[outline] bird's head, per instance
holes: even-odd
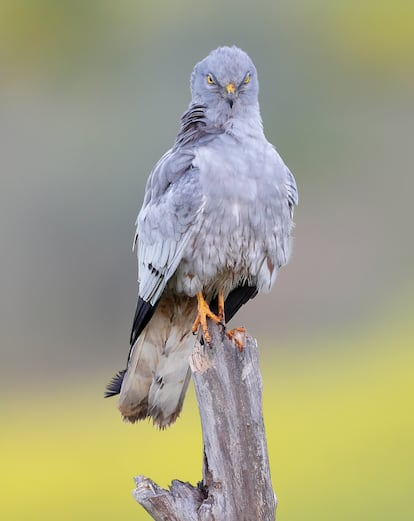
[[[256,69],[252,61],[246,53],[237,47],[221,47],[213,51],[195,66],[191,78],[192,101],[206,106],[210,112],[214,111],[217,119],[242,113],[247,111],[249,107],[256,107],[258,103],[258,83]]]

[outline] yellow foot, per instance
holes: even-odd
[[[240,352],[242,352],[245,345],[246,338],[246,329],[243,327],[239,327],[231,330],[227,332],[226,333],[227,338],[235,343],[238,348]]]
[[[207,343],[211,343],[211,337],[208,330],[207,325],[207,318],[209,318],[217,324],[224,326],[224,298],[221,291],[219,294],[218,299],[218,315],[215,315],[210,309],[208,304],[205,300],[201,291],[197,294],[198,304],[198,312],[191,331],[195,334],[200,326],[201,326],[204,338]]]

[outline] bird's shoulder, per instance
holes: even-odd
[[[200,104],[192,103],[186,112],[182,115],[181,120],[180,129],[176,138],[174,148],[183,149],[196,145],[198,146],[206,144],[213,140],[217,136],[223,134],[225,130],[224,126],[215,124],[207,117],[207,106]]]
[[[298,194],[297,187],[294,175],[292,173],[289,169],[276,149],[272,144],[268,142],[268,147],[269,155],[271,158],[271,170],[277,177],[280,183],[281,183],[286,187],[289,203],[295,206],[298,204]]]
[[[161,197],[182,178],[185,173],[192,168],[192,163],[194,158],[194,154],[189,148],[173,147],[164,154],[156,164],[150,174],[146,184],[143,208],[145,208],[149,203],[157,200]]]
[[[154,201],[161,197],[170,189],[175,189],[177,184],[185,183],[191,176],[187,175],[194,167],[193,161],[198,147],[204,146],[226,131],[224,128],[219,126],[215,126],[208,118],[206,114],[206,106],[198,104],[191,104],[187,111],[181,117],[180,129],[175,140],[173,147],[168,150],[158,161],[152,171],[148,179],[146,187],[143,208],[151,201]]]

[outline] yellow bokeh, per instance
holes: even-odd
[[[413,363],[413,330],[400,330],[401,323],[388,324],[374,335],[325,340],[337,344],[335,352],[312,344],[307,352],[286,352],[280,348],[262,359],[264,386],[264,407],[273,483],[279,499],[278,514],[280,520],[324,519],[385,519],[386,515],[395,515],[394,519],[406,519],[414,512],[410,500],[414,464],[412,399],[414,395]],[[201,477],[202,442],[197,409],[192,389],[187,399],[182,416],[173,427],[160,432],[146,422],[135,425],[124,424],[117,415],[114,401],[101,399],[102,382],[95,379],[93,384],[84,382],[39,393],[28,392],[24,402],[12,397],[2,406],[2,417],[7,419],[0,436],[2,451],[1,517],[11,521],[61,519],[109,520],[121,515],[124,519],[150,519],[131,496],[133,475],[145,474],[165,487],[173,478],[196,483]]]

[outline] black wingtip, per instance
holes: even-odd
[[[120,371],[114,376],[106,387],[106,390],[104,396],[106,398],[114,396],[120,393],[121,388],[122,384],[126,371],[126,369]]]
[[[241,284],[230,292],[225,302],[225,316],[226,322],[229,322],[244,304],[246,304],[249,300],[254,298],[258,293],[257,287],[251,286],[246,282]],[[213,313],[217,314],[218,310],[218,300],[216,296],[210,304],[210,308]]]
[[[134,318],[133,323],[132,329],[130,337],[130,345],[133,346],[144,328],[148,323],[155,311],[156,305],[152,305],[148,302],[144,301],[140,296],[138,300]]]

